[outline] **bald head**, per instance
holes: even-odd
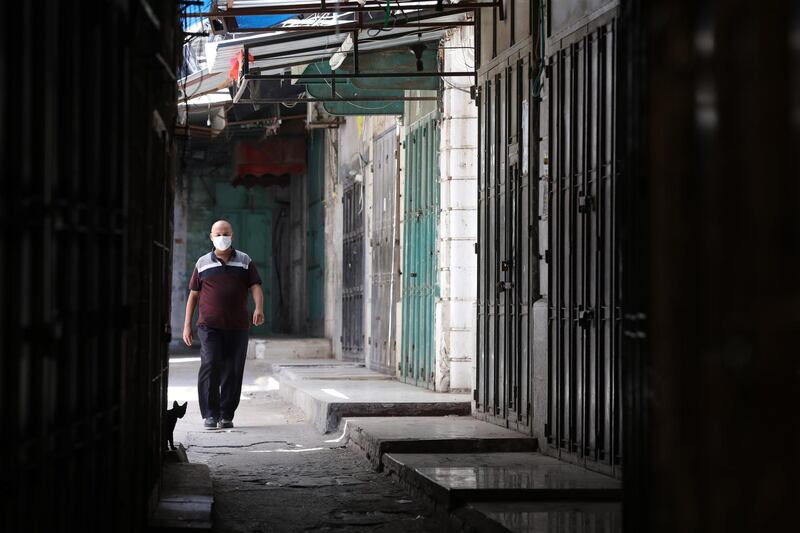
[[[218,220],[212,225],[211,230],[211,237],[222,235],[233,236],[233,230],[232,226],[228,221],[224,220]]]

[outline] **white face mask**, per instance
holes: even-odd
[[[221,236],[216,236],[212,237],[212,241],[216,249],[220,251],[224,251],[228,249],[231,245],[232,241],[232,236],[219,235]]]

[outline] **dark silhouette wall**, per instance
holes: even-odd
[[[792,527],[800,494],[797,490],[800,441],[797,406],[800,317],[800,225],[798,221],[800,185],[796,166],[800,101],[798,73],[800,16],[796,2],[757,3],[685,1],[623,2],[622,87],[628,121],[620,136],[624,141],[625,237],[626,316],[623,357],[627,370],[625,409],[626,420],[625,505],[627,531],[777,531]]]
[[[160,416],[165,406],[166,389],[173,175],[174,74],[180,51],[176,2],[110,1],[28,2],[17,5],[5,21],[0,50],[0,153],[2,242],[0,246],[0,410],[3,414],[2,433],[3,480],[0,484],[0,531],[144,531],[151,500],[157,496],[162,449]]]

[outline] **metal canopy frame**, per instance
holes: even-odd
[[[296,1],[271,5],[245,8],[215,9],[209,12],[182,12],[178,15],[182,18],[211,18],[215,19],[245,16],[320,13],[375,12],[384,10],[386,6],[386,0],[367,0],[363,6],[353,0],[321,0],[317,2]],[[504,8],[502,0],[467,0],[456,3],[444,3],[439,0],[392,0],[398,9],[428,9],[432,8],[442,13],[458,9],[465,9],[474,10],[484,8],[499,8],[501,19],[504,18]]]
[[[394,42],[398,43],[417,33],[422,42],[429,42],[433,39],[422,39],[420,32],[475,25],[477,17],[470,21],[458,20],[434,20],[450,16],[475,12],[475,8],[466,7],[470,2],[455,4],[442,5],[442,10],[430,9],[416,11],[393,21],[392,30],[400,30],[398,34],[370,37],[368,41],[359,40],[360,31],[382,28],[383,22],[374,20],[365,22],[363,11],[375,11],[371,9],[358,10],[357,21],[337,26],[303,28],[305,39],[345,34],[352,38],[353,71],[345,73],[315,74],[273,73],[251,73],[251,50],[261,48],[261,53],[253,55],[252,61],[271,59],[276,60],[286,57],[286,64],[258,69],[271,71],[307,63],[296,59],[297,52],[318,52],[331,49],[330,43],[301,45],[289,52],[285,51],[270,52],[262,49],[271,45],[277,46],[298,40],[294,33],[271,35],[249,41],[243,45],[243,60],[240,85],[233,99],[234,103],[350,102],[381,102],[397,100],[410,101],[438,100],[438,96],[407,96],[399,97],[373,96],[343,97],[336,92],[336,80],[367,78],[453,77],[472,77],[477,85],[477,71],[437,72],[362,72],[359,66],[360,43],[367,42],[385,41],[390,48]],[[331,98],[311,98],[291,99],[269,98],[242,98],[250,81],[279,80],[313,79],[330,80]],[[400,7],[435,7],[435,2],[402,2]],[[491,3],[483,7],[494,7],[495,1]],[[285,28],[276,28],[279,33]],[[251,10],[261,8],[245,8]]]

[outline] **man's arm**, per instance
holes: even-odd
[[[191,290],[187,300],[183,333],[183,339],[185,344],[190,347],[192,346],[192,331],[191,326],[192,320],[199,296],[199,291]]]
[[[263,307],[263,292],[260,283],[256,283],[251,286],[251,291],[255,305],[255,308],[252,320],[254,326],[259,326],[265,322]]]

